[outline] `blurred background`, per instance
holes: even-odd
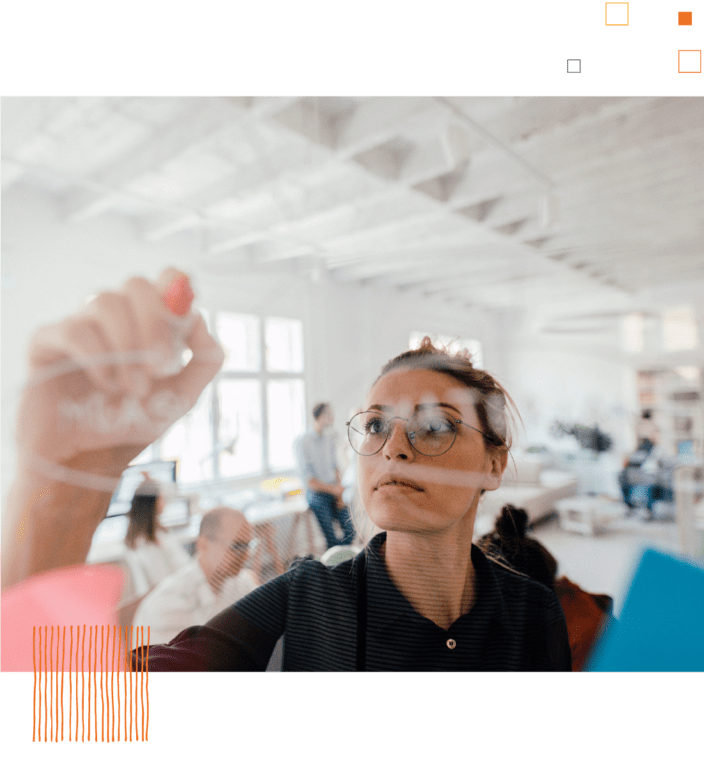
[[[153,278],[168,264],[191,274],[199,308],[227,353],[226,364],[192,411],[136,460],[132,476],[126,476],[93,543],[92,562],[123,562],[126,513],[141,467],[173,487],[162,521],[191,549],[202,513],[221,503],[242,509],[257,529],[251,563],[261,579],[271,578],[296,556],[323,554],[324,542],[295,473],[294,441],[311,423],[311,407],[320,401],[332,404],[341,471],[349,465],[344,425],[385,361],[429,336],[454,348],[465,347],[506,386],[523,418],[505,484],[481,504],[477,535],[490,531],[497,511],[507,501],[527,509],[537,537],[553,552],[562,570],[586,588],[614,596],[616,614],[635,551],[646,542],[700,561],[704,556],[700,485],[704,445],[702,390],[704,301],[704,100],[700,98],[274,98],[51,98],[2,99],[2,494],[14,467],[13,413],[25,373],[25,351],[33,329],[73,312],[89,294],[116,287],[134,273]]]

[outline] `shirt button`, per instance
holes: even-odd
[[[451,650],[455,648],[456,646],[456,641],[453,639],[448,639],[446,643],[447,647]]]

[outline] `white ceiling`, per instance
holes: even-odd
[[[286,262],[304,272],[326,270],[333,281],[363,281],[392,290],[412,291],[471,306],[540,308],[552,318],[611,317],[629,310],[650,310],[656,301],[704,285],[704,98],[343,98],[240,97],[234,98],[5,98],[2,102],[2,186],[31,185],[55,197],[68,225],[108,213],[129,218],[145,241],[155,242],[200,232],[208,258],[225,273],[259,269]]]

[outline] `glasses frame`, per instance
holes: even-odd
[[[445,450],[440,453],[434,454],[425,454],[417,448],[408,431],[408,424],[414,416],[410,418],[406,418],[395,416],[388,418],[376,411],[363,411],[356,414],[346,423],[348,436],[348,440],[355,453],[362,456],[370,456],[375,455],[381,451],[390,437],[392,432],[390,425],[393,420],[400,420],[406,422],[406,436],[409,443],[415,451],[421,455],[432,457],[441,456],[448,452],[455,444],[458,433],[456,425],[461,424],[479,433],[490,442],[492,442],[490,437],[480,430],[459,419],[443,414],[453,426],[453,438],[451,444]],[[388,427],[386,437],[384,441],[378,449],[372,453],[363,454],[355,449],[350,436],[351,421],[357,417],[366,413],[371,413],[376,414],[386,421]]]

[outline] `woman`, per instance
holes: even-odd
[[[191,560],[178,538],[161,526],[159,519],[164,507],[164,501],[159,484],[144,471],[145,480],[135,490],[128,515],[129,522],[125,540],[127,548],[125,555],[132,581],[132,592],[136,595],[144,594]]]
[[[433,348],[427,339],[420,350],[402,354],[387,364],[369,392],[364,411],[349,422],[349,438],[358,455],[359,496],[372,524],[380,531],[357,558],[330,569],[310,559],[265,584],[201,627],[188,628],[168,644],[150,648],[149,670],[264,670],[279,637],[283,636],[283,670],[570,670],[570,659],[564,617],[555,596],[547,588],[489,561],[472,543],[473,526],[481,493],[499,488],[510,445],[506,394],[488,373],[474,369],[467,357],[451,356]],[[157,435],[153,424],[120,425],[111,436],[96,437],[86,428],[77,458],[46,436],[36,410],[23,416],[32,425],[34,456],[54,446],[53,462],[113,477]],[[111,351],[111,339],[127,337],[124,329],[143,323],[143,334],[131,336],[129,349],[151,350],[175,332],[157,305],[163,289],[138,283],[150,302],[146,309],[129,282],[123,290],[122,314],[98,313],[103,334],[99,352]],[[187,342],[194,356],[182,372],[166,380],[144,366],[150,385],[136,395],[148,399],[152,390],[173,387],[179,404],[192,403],[213,375],[214,343],[201,323],[194,325]],[[73,505],[62,503],[61,488],[52,486],[32,516],[36,529],[51,518],[65,528],[60,512],[65,511],[84,543],[99,521],[106,500],[83,489]],[[131,381],[119,365],[116,377],[94,366],[82,372],[81,386],[116,386],[115,397]],[[91,343],[78,350],[59,343],[63,357],[86,360]],[[56,393],[47,393],[41,406],[52,415],[57,414]],[[34,569],[46,570],[46,559],[29,557]],[[65,553],[64,561],[76,562],[80,547]],[[178,407],[164,422],[162,432],[180,415]],[[34,344],[35,358],[41,358],[42,344]],[[23,571],[12,558],[15,576]],[[25,473],[37,469],[25,463]]]
[[[597,640],[604,630],[606,623],[613,620],[611,616],[613,600],[609,595],[588,593],[565,576],[557,578],[558,564],[555,558],[537,539],[527,536],[528,515],[524,510],[505,505],[496,521],[494,530],[480,539],[477,544],[487,555],[503,562],[508,566],[543,584],[555,592],[565,615],[572,659],[572,671],[581,671],[585,666]]]

